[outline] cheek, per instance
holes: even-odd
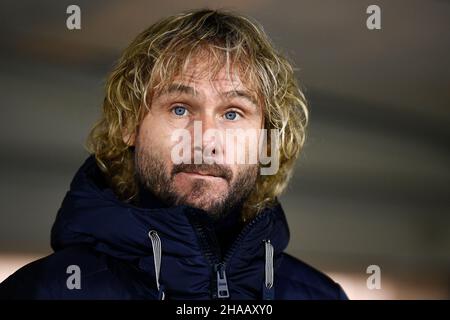
[[[223,153],[228,162],[227,163],[231,160],[238,161],[241,165],[243,160],[247,164],[256,164],[259,159],[259,145],[260,141],[261,129],[257,128],[250,128],[246,129],[245,128],[237,130],[231,130],[224,134],[223,138],[220,146]]]
[[[233,173],[233,181],[231,182],[232,184],[235,183],[238,178],[244,176],[244,175],[251,176],[255,172],[255,168],[259,167],[258,166],[257,164],[236,164],[231,166],[231,169]]]
[[[138,139],[140,147],[144,149],[145,151],[157,156],[165,161],[165,162],[170,161],[170,151],[173,144],[171,140],[171,136],[172,130],[166,126],[160,121],[156,121],[155,117],[147,116],[142,123],[139,132]]]

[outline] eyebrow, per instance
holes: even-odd
[[[159,96],[164,94],[181,93],[187,94],[190,95],[195,96],[199,94],[193,87],[181,84],[173,83],[165,90],[159,94]],[[229,91],[221,93],[228,98],[236,97],[245,99],[247,100],[255,106],[257,106],[256,100],[254,98],[249,92],[242,90],[231,90]]]

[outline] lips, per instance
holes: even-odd
[[[203,178],[220,178],[225,180],[229,183],[232,179],[232,172],[230,168],[216,164],[185,164],[181,163],[183,164],[178,164],[173,167],[171,175],[173,176],[179,173],[184,173],[192,177]]]
[[[222,176],[216,175],[212,173],[203,171],[183,171],[182,173],[190,174],[195,175],[203,176],[206,177],[210,177],[223,178]]]

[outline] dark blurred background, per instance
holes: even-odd
[[[450,298],[450,0],[372,1],[275,1],[237,0],[225,1],[77,1],[3,1],[0,5],[0,88],[1,98],[0,171],[0,281],[27,262],[50,253],[49,236],[52,223],[73,175],[87,155],[83,145],[90,128],[100,113],[105,77],[122,51],[139,32],[160,18],[188,9],[205,7],[230,9],[249,15],[261,23],[276,45],[293,60],[310,103],[310,123],[307,141],[293,180],[282,199],[291,228],[290,253],[326,272],[342,285],[352,299],[413,299]],[[371,3],[381,6],[381,30],[368,30],[366,9]],[[71,3],[81,7],[81,30],[68,30],[66,9]],[[381,290],[368,290],[366,268],[373,263],[381,268]]]

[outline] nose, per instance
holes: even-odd
[[[193,133],[193,146],[194,162],[197,162],[200,155],[202,156],[202,163],[215,163],[219,162],[222,151],[222,144],[224,136],[218,125],[217,119],[215,118],[214,114],[203,113],[194,120]]]

